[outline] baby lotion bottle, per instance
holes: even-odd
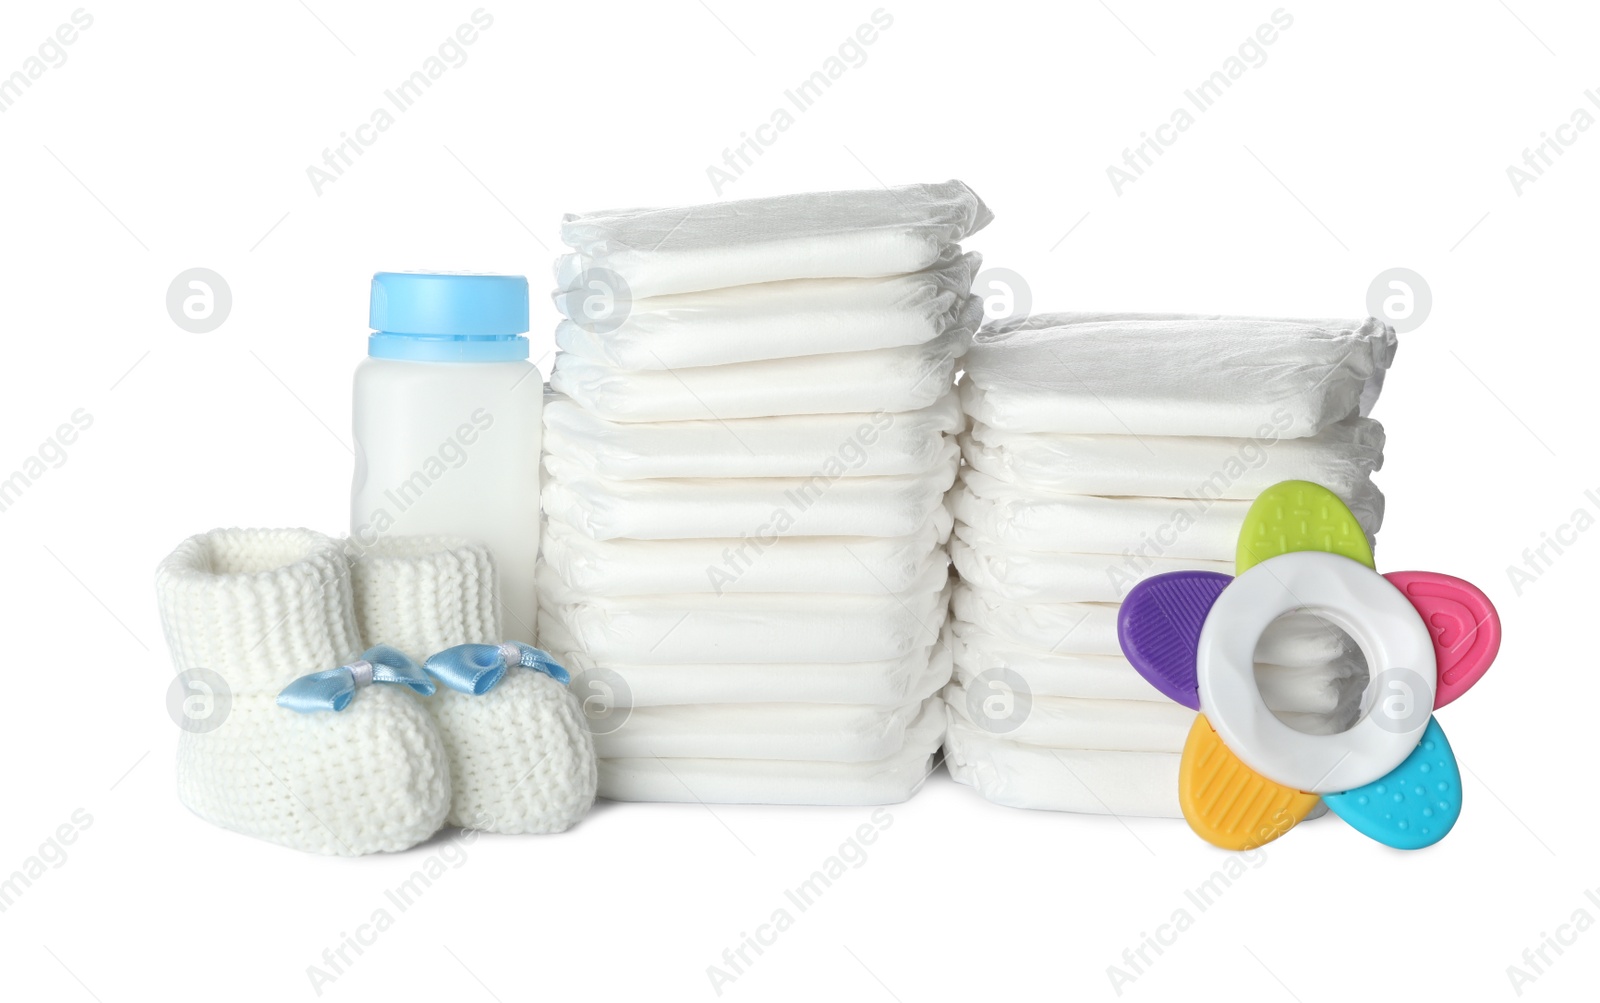
[[[447,534],[480,540],[491,550],[497,566],[503,639],[533,643],[537,608],[534,575],[539,539],[539,475],[543,382],[528,356],[528,284],[523,276],[437,273],[379,272],[372,279],[368,356],[357,367],[354,382],[354,432],[355,466],[352,501],[351,548],[358,553],[396,535]]]

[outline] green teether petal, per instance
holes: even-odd
[[[1278,483],[1262,492],[1251,505],[1241,528],[1236,555],[1236,574],[1242,574],[1262,561],[1287,553],[1301,551],[1322,551],[1341,555],[1376,569],[1371,549],[1360,523],[1340,498],[1326,488],[1308,481],[1292,480]]]

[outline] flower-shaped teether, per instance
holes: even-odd
[[[1429,572],[1377,573],[1370,547],[1359,523],[1340,499],[1324,487],[1305,481],[1284,481],[1266,490],[1253,502],[1242,527],[1236,554],[1237,578],[1209,572],[1173,572],[1146,579],[1131,590],[1119,613],[1120,644],[1133,666],[1165,695],[1199,712],[1185,744],[1180,769],[1180,802],[1186,819],[1201,837],[1225,849],[1248,849],[1274,840],[1304,818],[1321,799],[1351,826],[1385,845],[1411,850],[1437,843],[1460,817],[1461,781],[1453,751],[1431,712],[1460,696],[1485,673],[1499,649],[1502,627],[1493,605],[1478,588],[1460,579]],[[1330,735],[1305,734],[1280,721],[1267,707],[1255,683],[1254,654],[1259,637],[1282,613],[1309,609],[1357,639],[1371,674],[1362,718],[1346,732]]]

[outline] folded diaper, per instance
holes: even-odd
[[[1033,603],[1013,601],[964,580],[956,585],[953,595],[954,626],[959,633],[969,623],[1011,647],[1054,653],[1122,655],[1117,633],[1118,603]],[[1301,611],[1285,615],[1268,626],[1257,645],[1256,661],[1279,666],[1301,667],[1322,665],[1353,657],[1359,651],[1348,636],[1328,628],[1327,623],[1313,613]]]
[[[660,371],[629,371],[601,365],[569,353],[558,353],[549,385],[593,413],[613,421],[725,420],[770,416],[914,411],[931,405],[949,391],[957,360],[964,354],[982,310],[981,300],[968,298],[957,323],[931,342],[912,346]]]
[[[997,737],[965,723],[950,710],[951,722],[945,745],[945,761],[954,780],[972,787],[989,802],[1012,807],[1125,816],[1182,817],[1178,799],[1178,773],[1181,756],[1177,753],[1062,750],[1027,745]]]
[[[1369,418],[1351,417],[1304,438],[1120,435],[1008,432],[977,422],[962,439],[964,455],[971,466],[1022,491],[1086,495],[1249,500],[1281,480],[1301,479],[1323,484],[1347,502],[1373,511],[1356,511],[1371,534],[1378,527],[1367,520],[1381,515],[1382,496],[1371,484],[1370,475],[1381,466],[1385,436],[1381,424]],[[967,407],[982,393],[963,383]]]
[[[913,650],[897,658],[868,662],[840,663],[685,664],[670,665],[603,663],[580,651],[561,623],[540,623],[541,643],[573,670],[573,692],[600,695],[607,708],[729,704],[795,703],[806,704],[854,704],[891,707],[922,700],[948,683],[953,669],[950,648],[946,642]]]
[[[1147,553],[1160,556],[1232,560],[1249,500],[1194,496],[1182,497],[1112,497],[1047,490],[1019,480],[1007,480],[985,473],[981,467],[969,464],[961,469],[961,484],[950,500],[957,517],[984,536],[1008,546],[1041,551],[1099,553]],[[1351,504],[1371,544],[1381,523],[1385,498],[1369,479],[1356,485]]]
[[[944,495],[954,481],[959,450],[949,441],[940,455],[921,473],[897,476],[831,477],[824,472],[801,478],[698,478],[635,480],[610,480],[594,476],[575,463],[551,454],[544,458],[551,477],[542,491],[545,514],[598,541],[624,537],[641,540],[756,537],[764,541],[791,536],[859,536],[900,537],[916,533],[942,504]]]
[[[953,390],[930,405],[916,411],[758,417],[742,419],[657,422],[612,422],[589,412],[562,395],[546,395],[544,450],[566,461],[583,464],[594,476],[608,479],[765,477],[862,476],[910,474],[927,470],[945,451],[947,434],[959,431],[966,424]]]
[[[635,298],[801,278],[870,277],[921,271],[937,262],[945,248],[987,225],[993,216],[971,189],[959,181],[856,191],[820,192],[714,203],[690,207],[622,209],[564,216],[561,240],[576,251],[557,260],[555,274],[559,291],[572,291],[586,271],[601,267],[622,276]]]
[[[873,278],[799,279],[640,299],[628,304],[621,325],[600,334],[580,318],[559,322],[555,335],[557,347],[593,362],[623,370],[662,370],[908,346],[931,341],[957,322],[982,256],[950,246],[933,267],[917,272]],[[557,296],[558,307],[568,298]]]
[[[1117,623],[1119,603],[1017,603],[967,581],[961,581],[954,587],[952,602],[953,624],[958,631],[969,624],[1016,647],[1055,652],[1122,656]]]
[[[596,751],[604,758],[632,758],[645,757],[868,762],[888,758],[904,745],[908,727],[928,707],[936,708],[940,697],[934,696],[898,707],[864,705],[775,703],[742,705],[730,704],[634,708],[619,728],[595,736]],[[1149,707],[1171,707],[1170,700],[1166,705],[1151,703]]]
[[[1148,683],[1124,657],[1100,654],[1064,654],[1015,646],[988,634],[974,624],[954,624],[954,661],[957,677],[970,694],[975,685],[981,690],[993,680],[1020,678],[1029,694],[1044,697],[1066,697],[1089,700],[1172,701]],[[1265,703],[1274,711],[1305,714],[1337,714],[1359,699],[1366,678],[1360,658],[1353,654],[1315,665],[1293,667],[1257,662],[1256,678]]]
[[[956,641],[955,677],[966,687],[983,686],[983,679],[1011,678],[1012,671],[1024,681],[1030,694],[1090,699],[1158,701],[1163,695],[1147,683],[1141,688],[1142,678],[1129,679],[1139,674],[1125,660],[1114,656],[1065,654],[1005,648],[992,639],[969,634]]]
[[[948,510],[939,505],[916,533],[898,537],[828,536],[757,536],[656,540],[618,539],[596,540],[555,517],[546,520],[542,548],[543,560],[577,593],[601,596],[683,593],[766,592],[878,594],[901,591],[929,575],[931,565],[949,566],[943,546],[953,525]]]
[[[1150,553],[1176,558],[1230,561],[1234,558],[1240,528],[1251,503],[1243,500],[1224,500],[1112,497],[1034,493],[967,467],[950,499],[953,513],[976,535],[1010,549],[1054,553],[1074,552],[1099,554]]]
[[[931,760],[945,734],[945,711],[938,700],[931,700],[906,730],[903,747],[886,758],[871,762],[854,762],[680,758],[617,758],[600,760],[599,783],[601,796],[613,800],[721,804],[866,805],[899,803],[917,792],[936,763]],[[1176,773],[1170,785],[1175,802]]]
[[[899,593],[873,595],[740,593],[619,597],[596,597],[573,592],[542,564],[539,572],[541,615],[554,616],[581,650],[601,664],[645,664],[866,662],[895,659],[936,642],[946,615],[949,592],[944,571],[934,566],[932,576]]]
[[[1041,552],[1003,547],[959,522],[951,542],[952,559],[962,578],[977,587],[1019,603],[1120,602],[1133,585],[1147,577],[1171,571],[1208,571],[1231,575],[1235,563],[1231,560],[1203,560],[1187,558]]]
[[[1180,753],[1195,718],[1194,711],[1169,701],[1087,699],[1031,694],[1026,707],[1017,707],[1012,697],[1001,687],[982,686],[969,692],[959,680],[948,687],[944,695],[955,717],[976,728],[1002,734],[1009,740],[1036,746],[1065,749]],[[991,720],[986,709],[986,701],[1005,699],[1004,710]]]
[[[1158,314],[1067,314],[1015,317],[985,327],[975,339],[964,369],[978,393],[968,399],[969,414],[990,427],[1025,432],[1261,437],[1269,430],[1284,438],[1308,436],[1355,414],[1366,414],[1375,400],[1397,345],[1393,329],[1372,317],[1362,321],[1304,320]]]

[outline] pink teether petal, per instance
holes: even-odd
[[[1418,611],[1433,637],[1438,673],[1435,710],[1452,702],[1480,679],[1496,657],[1501,641],[1501,623],[1496,609],[1485,594],[1469,582],[1443,574],[1427,572],[1394,572],[1383,576],[1399,589]]]

